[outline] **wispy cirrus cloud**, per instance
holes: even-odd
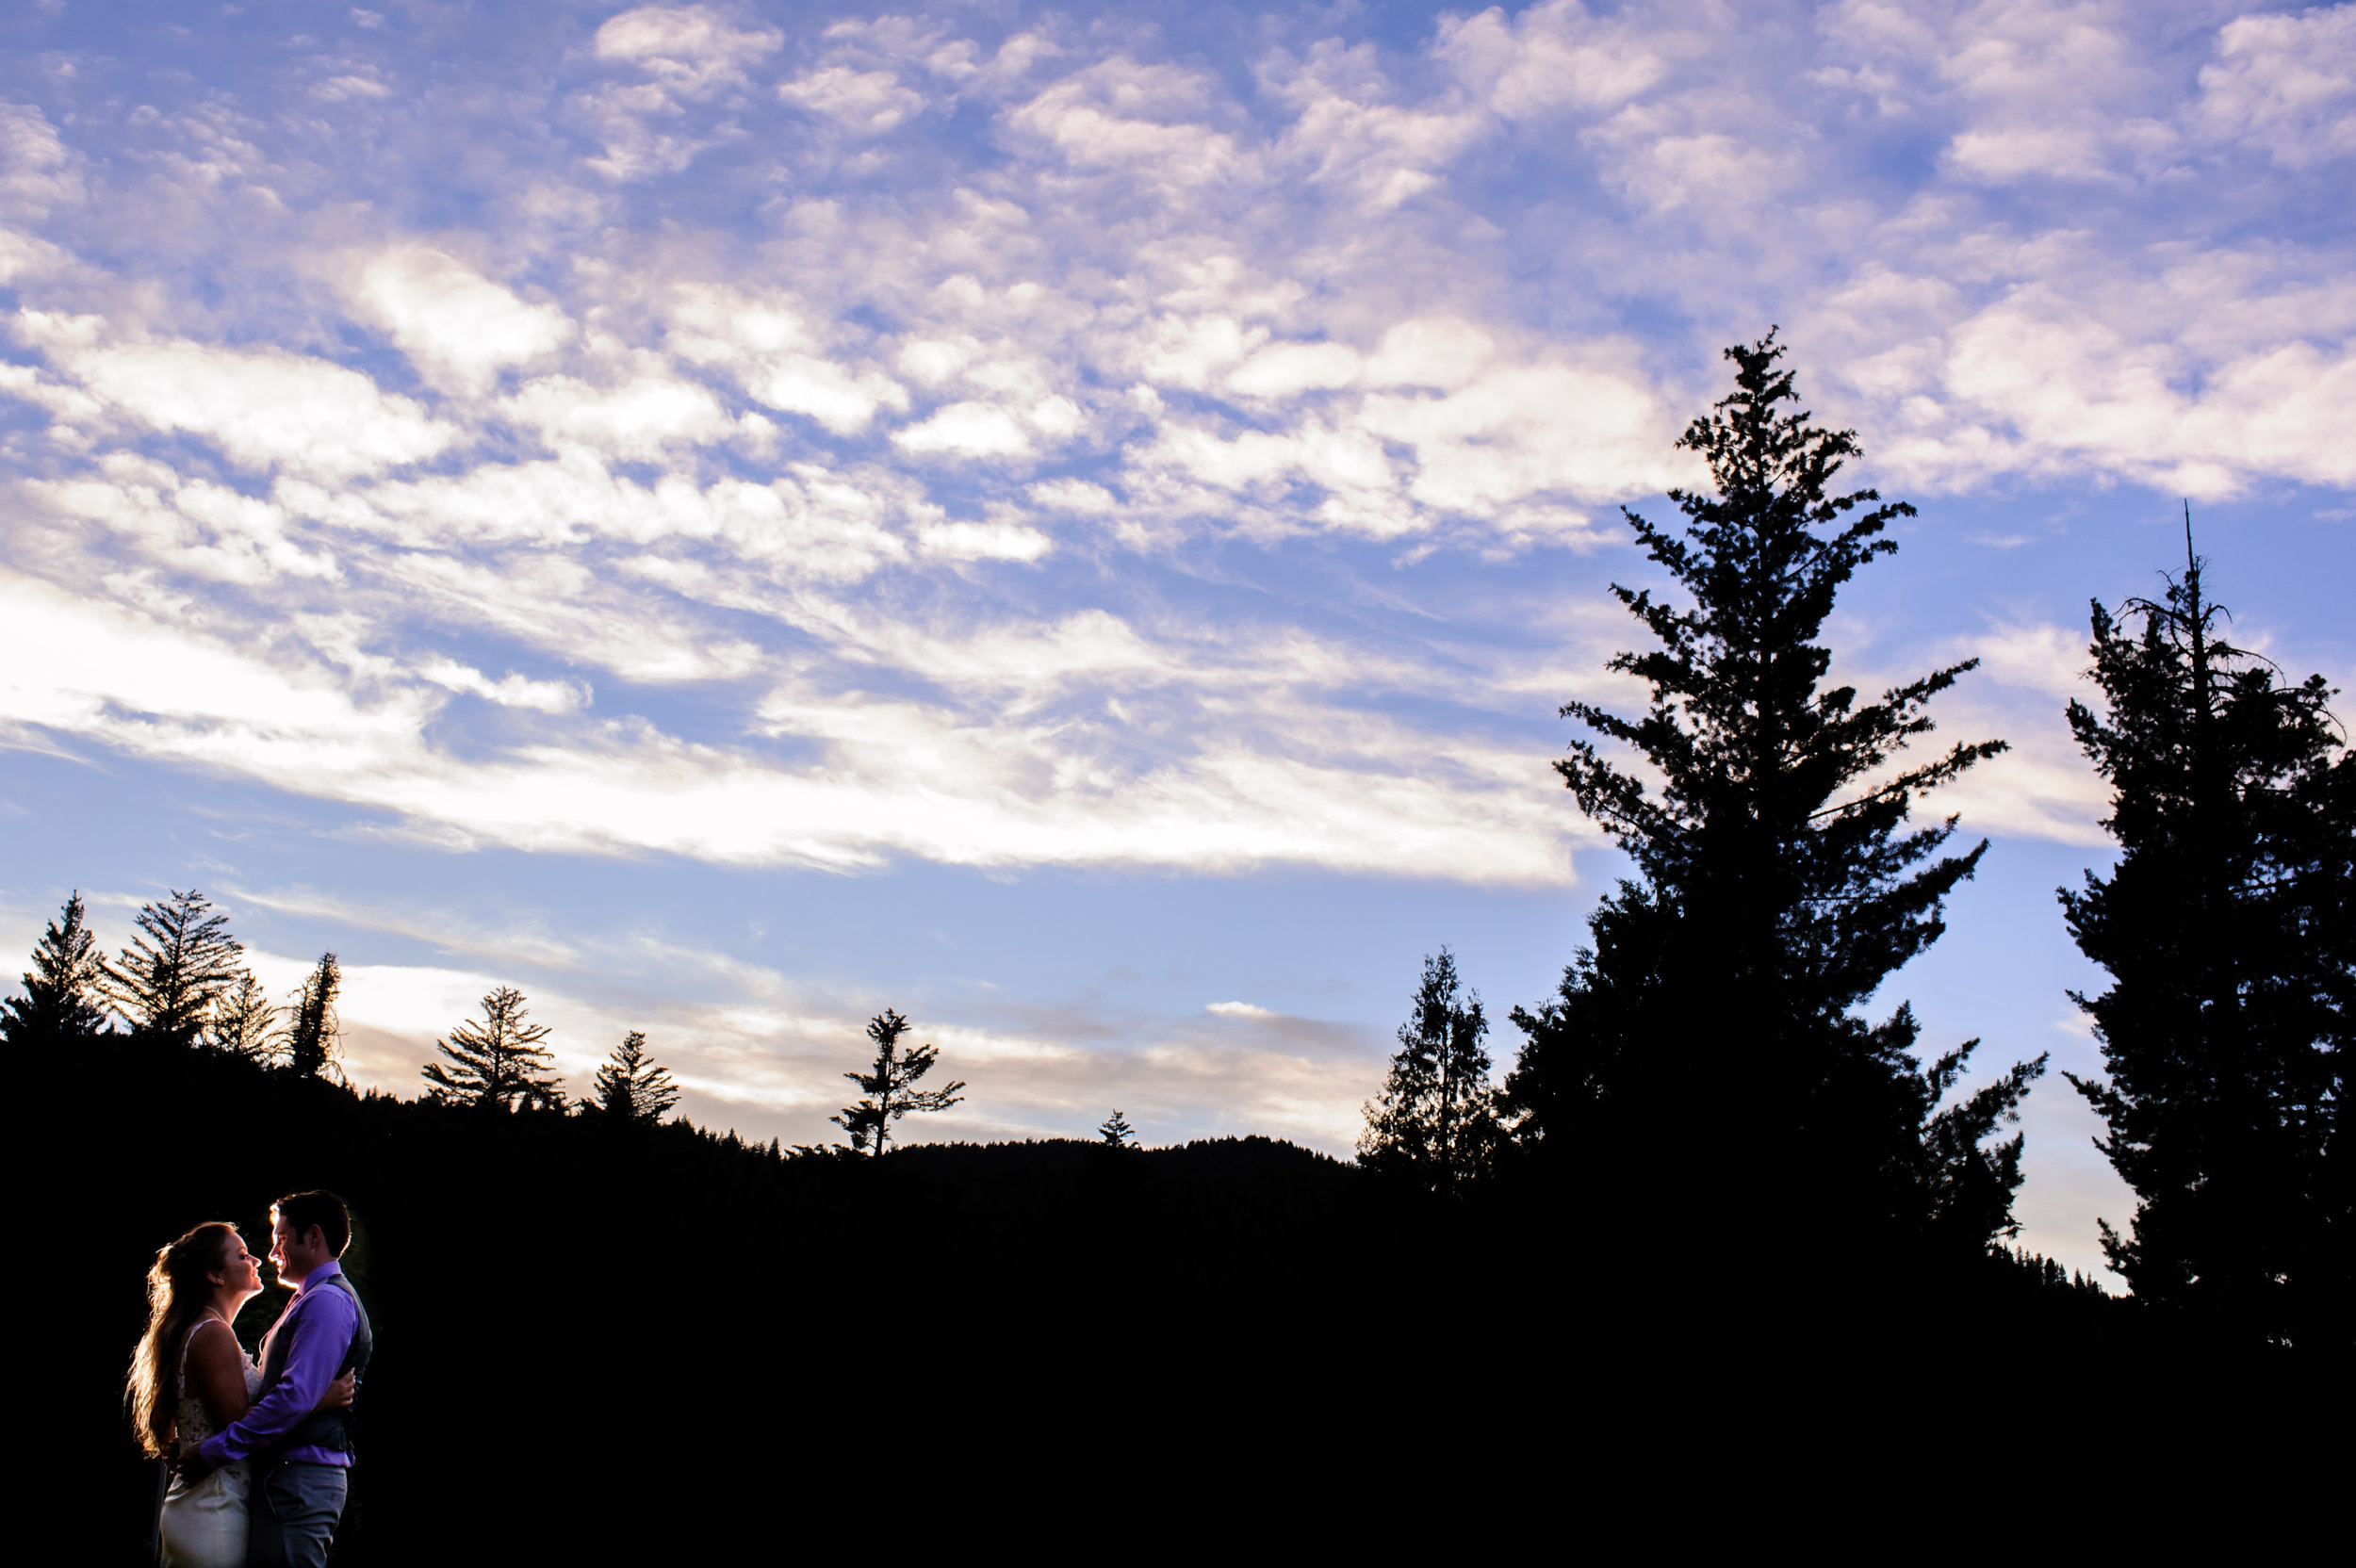
[[[0,119],[16,421],[7,439],[11,622],[111,649],[76,669],[13,662],[11,716],[95,741],[394,812],[483,841],[843,866],[907,855],[965,864],[1314,865],[1505,882],[1562,878],[1586,833],[1546,791],[1544,709],[1511,663],[1592,672],[1612,632],[1584,626],[1545,650],[1395,592],[1433,551],[1503,570],[1535,552],[1593,547],[1599,513],[1693,475],[1671,442],[1710,384],[1714,346],[1778,316],[1890,479],[1939,489],[2064,475],[2222,494],[2257,482],[2356,483],[2338,413],[2356,390],[2356,299],[2344,224],[2248,236],[2251,178],[2295,206],[2347,172],[2350,8],[2201,19],[2109,5],[1834,6],[1797,32],[1768,16],[1551,1],[1380,41],[1283,16],[1219,63],[1156,32],[1041,8],[986,25],[966,11],[807,23],[719,5],[511,18],[465,52],[451,17],[322,13],[317,38],[255,56],[225,31],[184,89],[130,87],[138,59],[57,40]],[[2082,836],[2087,792],[2020,761],[1976,802],[2000,826]],[[1308,611],[1302,583],[1342,559],[1344,612]]]

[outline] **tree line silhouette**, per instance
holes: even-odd
[[[156,1238],[298,1184],[344,1192],[359,1228],[351,1265],[383,1327],[383,1368],[369,1385],[351,1548],[398,1557],[472,1505],[430,1484],[421,1401],[434,1365],[501,1325],[523,1324],[549,1365],[607,1356],[610,1323],[577,1299],[581,1268],[652,1237],[705,1273],[645,1308],[657,1330],[750,1358],[851,1331],[869,1302],[953,1310],[965,1334],[1055,1330],[1063,1349],[1243,1339],[1335,1348],[1421,1321],[1516,1324],[1529,1377],[1599,1344],[1628,1359],[1825,1351],[1900,1358],[1927,1331],[2070,1377],[2168,1352],[2331,1360],[2348,1353],[2349,1198],[2342,1071],[2356,982],[2356,772],[2319,676],[2298,681],[2223,638],[2193,549],[2158,598],[2091,609],[2091,673],[2102,705],[2069,704],[2070,729],[2110,790],[2115,868],[2059,893],[2069,932],[2112,984],[2084,997],[2107,1074],[2070,1080],[2105,1119],[2103,1149],[2136,1197],[2124,1229],[2102,1232],[2126,1298],[2015,1247],[2023,1135],[2011,1129],[2047,1058],[2015,1061],[1964,1090],[1977,1040],[1924,1046],[1909,1005],[1869,1018],[1863,1004],[1944,933],[1944,904],[1989,850],[1955,846],[1956,817],[1916,820],[1924,798],[2005,748],[1991,738],[1921,755],[1932,702],[1975,668],[1968,660],[1869,695],[1835,683],[1824,631],[1842,585],[1897,547],[1887,530],[1913,508],[1835,484],[1857,442],[1813,422],[1774,336],[1729,350],[1736,388],[1680,438],[1710,468],[1710,490],[1671,492],[1680,529],[1624,514],[1677,595],[1612,588],[1651,643],[1610,662],[1651,690],[1641,715],[1576,701],[1561,710],[1589,731],[1556,766],[1576,801],[1628,854],[1632,873],[1598,903],[1552,997],[1508,1012],[1519,1048],[1497,1084],[1486,1013],[1446,946],[1426,961],[1352,1165],[1259,1137],[1144,1150],[1118,1109],[1086,1140],[897,1145],[901,1119],[958,1104],[965,1083],[921,1088],[940,1056],[889,1006],[866,1029],[875,1054],[832,1146],[754,1145],[679,1118],[679,1087],[634,1029],[569,1101],[522,992],[502,984],[436,1043],[417,1099],[353,1090],[340,1076],[332,952],[282,1005],[267,999],[221,913],[194,890],[145,906],[119,956],[100,956],[77,892],[43,934],[0,1030],[15,1059],[55,1078],[66,1124],[91,1131],[60,1172],[106,1221],[98,1248],[127,1282]],[[77,1431],[99,1452],[135,1297],[67,1326]],[[761,1417],[726,1379],[665,1391],[664,1426],[759,1446]],[[425,1262],[483,1222],[527,1231],[533,1244],[450,1291]],[[164,1148],[214,1121],[255,1131],[160,1181],[107,1151]],[[872,1367],[917,1355],[927,1330]]]
[[[292,1076],[344,1082],[335,1003],[342,983],[338,956],[328,951],[282,1007],[270,1004],[260,980],[238,961],[243,950],[220,911],[198,890],[171,890],[167,899],[144,904],[135,917],[133,939],[112,962],[100,956],[78,889],[37,942],[20,997],[0,1000],[0,1041],[53,1059],[116,1032],[108,1012],[123,1020],[124,1037],[144,1045],[205,1049]],[[667,1070],[651,1059],[644,1031],[631,1030],[593,1074],[591,1094],[569,1102],[547,1041],[550,1026],[529,1022],[528,996],[514,986],[499,985],[482,998],[480,1019],[466,1019],[433,1043],[439,1058],[421,1067],[427,1102],[499,1112],[533,1110],[660,1124],[677,1104],[680,1091]],[[889,1007],[866,1027],[878,1052],[871,1071],[845,1073],[863,1096],[830,1120],[848,1135],[843,1150],[799,1149],[796,1152],[884,1152],[892,1125],[910,1112],[937,1112],[961,1102],[962,1081],[933,1091],[916,1087],[939,1058],[931,1044],[900,1049],[910,1021]]]

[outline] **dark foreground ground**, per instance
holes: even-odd
[[[1915,1414],[2009,1398],[2116,1400],[2119,1377],[2151,1349],[2135,1308],[2013,1264],[1929,1286],[1845,1278],[1837,1257],[1809,1271],[1833,1283],[1803,1314],[1738,1281],[1666,1288],[1648,1271],[1586,1253],[1556,1205],[1527,1193],[1445,1204],[1386,1188],[1352,1166],[1262,1137],[1128,1152],[1078,1142],[912,1146],[879,1160],[783,1157],[680,1126],[630,1130],[554,1115],[487,1116],[290,1081],[213,1054],[107,1040],[65,1068],[17,1147],[41,1348],[29,1393],[46,1506],[88,1526],[83,1562],[139,1561],[155,1471],[131,1446],[120,1396],[152,1250],[198,1221],[229,1218],[262,1250],[270,1198],[307,1185],[343,1193],[357,1219],[347,1266],[372,1310],[380,1348],[362,1403],[354,1500],[338,1561],[690,1560],[683,1544],[812,1516],[879,1531],[962,1474],[1028,1467],[1042,1508],[1070,1485],[1069,1466],[1120,1465],[1145,1444],[1278,1468],[1344,1450],[1542,1456],[1548,1445],[1595,1438],[1609,1407],[1705,1410],[1753,1394],[1770,1405],[1843,1386]],[[284,1299],[266,1291],[238,1326],[251,1347]]]

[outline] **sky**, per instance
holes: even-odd
[[[21,954],[76,887],[111,948],[142,901],[194,885],[223,906],[274,992],[335,950],[352,1077],[397,1092],[494,984],[523,988],[575,1092],[626,1029],[644,1029],[697,1121],[793,1143],[828,1139],[872,1013],[897,1006],[968,1094],[908,1137],[1084,1136],[1118,1106],[1151,1142],[1258,1132],[1347,1154],[1426,955],[1448,943],[1489,1006],[1500,1067],[1625,863],[1559,786],[1564,701],[1641,702],[1605,662],[1640,639],[1609,586],[1659,584],[1619,515],[1698,477],[1677,434],[1729,385],[1721,350],[1779,327],[1809,408],[1862,442],[1856,480],[1919,507],[1827,629],[1839,678],[1874,688],[1964,657],[1983,663],[1935,709],[1940,742],[2002,736],[2014,749],[1930,803],[1993,844],[1941,942],[1874,1000],[1913,999],[1933,1049],[1979,1036],[1983,1074],[2037,1053],[2083,1074],[2101,1063],[2067,990],[2102,985],[2062,929],[2053,890],[2107,863],[2102,793],[2060,717],[2085,682],[2086,606],[2154,592],[2192,525],[2241,642],[2348,686],[2356,514],[2356,8],[2143,3],[1162,6],[41,4],[0,19],[0,948]],[[2094,1270],[2096,1218],[2131,1211],[2058,1070],[2030,1099],[2023,1242]]]

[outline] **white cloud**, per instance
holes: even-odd
[[[681,172],[705,151],[741,134],[734,121],[725,117],[734,93],[749,86],[745,69],[780,48],[784,37],[774,29],[739,29],[710,7],[646,6],[622,12],[601,24],[593,41],[595,58],[638,73],[643,81],[608,83],[577,96],[572,103],[598,130],[604,148],[588,165],[611,181],[632,182]]]
[[[1440,185],[1438,172],[1489,129],[1484,118],[1449,102],[1419,106],[1396,104],[1367,48],[1348,50],[1321,41],[1297,72],[1268,74],[1298,113],[1283,142],[1283,151],[1307,167],[1310,182],[1350,192],[1362,210],[1385,214]]]
[[[1415,498],[1437,509],[1492,516],[1523,498],[1553,491],[1594,501],[1662,489],[1692,476],[1687,464],[1673,451],[1675,417],[1635,375],[1603,362],[1581,366],[1542,365],[1496,368],[1445,397],[1369,396],[1356,421],[1373,435],[1413,446],[1421,468],[1410,488]]]
[[[261,586],[287,577],[332,580],[341,576],[336,561],[326,551],[309,550],[289,536],[287,516],[283,507],[204,480],[186,482],[167,466],[117,451],[99,461],[103,479],[25,482],[24,496],[51,516],[87,520],[111,529],[151,558],[192,578],[208,582]]]
[[[1465,84],[1502,115],[1514,119],[1532,118],[1565,109],[1589,112],[1613,107],[1644,91],[1664,77],[1668,66],[1643,38],[1642,24],[1632,14],[1611,20],[1593,16],[1576,0],[1545,0],[1508,21],[1503,8],[1494,7],[1469,17],[1443,16],[1438,28],[1435,52],[1453,66]]]
[[[231,650],[198,633],[13,578],[2,580],[0,712],[156,760],[268,779],[274,787],[384,808],[475,841],[572,853],[648,849],[721,861],[853,867],[902,853],[956,864],[1158,864],[1226,869],[1284,861],[1511,883],[1566,877],[1570,839],[1582,831],[1550,797],[1541,759],[1463,750],[1421,759],[1413,772],[1368,771],[1378,758],[1415,755],[1387,722],[1321,756],[1282,757],[1216,737],[1191,755],[1155,763],[1124,757],[1050,712],[992,717],[908,702],[859,702],[783,686],[761,706],[771,732],[819,746],[824,764],[788,769],[730,749],[685,743],[646,727],[590,727],[564,746],[537,742],[500,758],[462,760],[431,748],[422,737],[431,706],[399,691],[363,706],[326,669],[295,657],[283,664]],[[1151,656],[1117,624],[1084,615],[1049,637],[938,647],[942,673],[986,674],[1035,701],[1031,688],[1089,671],[1152,669]],[[493,682],[451,662],[421,672],[446,684],[555,710],[532,682]],[[71,644],[101,650],[69,668],[35,658],[36,649]]]
[[[372,75],[364,74],[343,74],[327,77],[314,83],[308,90],[308,95],[318,101],[333,104],[356,99],[384,99],[393,96],[394,88]]]
[[[777,87],[778,97],[834,122],[846,130],[864,136],[888,132],[924,108],[923,96],[901,86],[892,73],[877,71],[860,72],[838,66],[825,68]]]
[[[1374,386],[1421,385],[1454,391],[1468,384],[1493,358],[1497,346],[1490,335],[1472,323],[1455,318],[1420,318],[1401,322],[1386,331],[1377,352],[1366,366],[1365,381]]]
[[[552,714],[566,712],[585,705],[590,698],[584,689],[566,682],[532,680],[512,672],[495,682],[474,668],[445,659],[430,661],[418,666],[417,673],[425,678],[450,691],[477,695],[500,706],[521,708]]]
[[[1262,349],[1226,377],[1226,386],[1236,393],[1255,397],[1284,397],[1301,392],[1347,386],[1358,379],[1362,361],[1357,353],[1342,344],[1277,344]]]
[[[893,432],[893,443],[910,453],[983,457],[1022,456],[1032,450],[1029,436],[1007,411],[983,403],[965,401],[943,406],[924,421]]]
[[[76,157],[65,145],[43,112],[36,106],[0,101],[0,217],[19,220],[45,218],[53,208],[81,202],[85,192]]]
[[[978,347],[970,340],[956,342],[918,339],[903,346],[897,357],[899,367],[915,379],[928,385],[940,385],[957,374],[973,359]]]
[[[538,431],[552,446],[578,445],[622,459],[647,461],[677,446],[708,444],[730,434],[735,423],[709,389],[691,382],[647,374],[613,387],[597,387],[573,377],[545,377],[524,383],[504,404],[513,418]]]
[[[834,433],[847,433],[863,429],[885,400],[904,403],[905,399],[891,399],[892,388],[875,378],[856,378],[830,363],[809,356],[791,355],[746,378],[746,388],[757,400],[773,409],[809,416]]]
[[[2356,323],[2356,287],[2344,283],[2305,290],[2311,313],[2305,324],[2326,340],[2236,345],[2212,356],[2139,331],[2139,312],[2168,296],[2232,291],[2238,280],[2191,269],[2150,285],[2107,287],[2099,299],[2079,288],[2026,287],[1954,326],[1934,362],[1923,433],[1889,442],[1880,460],[1895,472],[1936,482],[2008,468],[2053,472],[2086,464],[2202,498],[2233,494],[2243,488],[2252,466],[2329,486],[2356,484],[2356,451],[2330,438],[2347,397],[2356,393],[2356,344],[2344,336]]]
[[[808,416],[837,435],[862,431],[880,408],[907,409],[907,391],[890,377],[825,358],[820,341],[806,323],[804,306],[786,296],[750,294],[712,285],[692,284],[676,289],[665,346],[693,364],[724,368],[753,400],[771,409]]]
[[[600,25],[594,39],[594,50],[599,59],[629,62],[643,69],[667,89],[683,94],[699,95],[743,80],[744,69],[779,49],[784,38],[775,29],[741,29],[730,24],[714,8],[704,6],[645,6],[619,13]]]
[[[233,652],[212,641],[14,577],[0,578],[7,674],[0,678],[8,717],[199,765],[267,775],[283,769],[286,783],[300,790],[349,767],[409,750],[429,709],[421,701],[399,694],[366,709],[354,703],[327,671],[283,671],[252,654]],[[83,657],[70,661],[41,658],[41,647],[82,646]]]
[[[2264,149],[2274,163],[2300,170],[2356,154],[2356,4],[2312,8],[2296,14],[2245,15],[2226,24],[2217,35],[2217,60],[2201,70],[2200,122],[2211,136],[2246,140]]]
[[[397,346],[428,376],[473,391],[486,386],[501,368],[528,362],[555,351],[572,335],[572,325],[561,309],[549,304],[531,305],[449,254],[422,246],[402,246],[370,259],[359,270],[355,302],[362,317],[384,327]]]
[[[1139,368],[1156,384],[1192,389],[1206,385],[1214,370],[1239,361],[1268,335],[1266,327],[1247,331],[1229,316],[1216,315],[1195,318],[1166,316],[1155,325],[1150,346],[1140,346]]]
[[[1009,127],[1039,139],[1071,167],[1086,171],[1128,172],[1147,178],[1167,194],[1202,187],[1241,172],[1246,158],[1232,136],[1200,122],[1211,95],[1203,77],[1170,66],[1144,64],[1118,56],[1056,81],[1008,115]]]
[[[1033,504],[1043,511],[1087,516],[1102,516],[1117,511],[1119,502],[1109,490],[1089,481],[1069,478],[1034,483],[1025,493]]]
[[[924,525],[919,529],[920,547],[925,554],[958,560],[983,560],[1035,561],[1052,549],[1052,539],[1036,530],[1005,523],[949,523]]]
[[[324,361],[273,350],[234,351],[182,339],[106,342],[102,323],[26,310],[18,317],[18,332],[106,413],[165,432],[184,432],[210,439],[233,461],[254,469],[277,466],[335,479],[371,473],[433,458],[459,434],[451,425],[428,417],[412,399],[382,392],[366,375]]]

